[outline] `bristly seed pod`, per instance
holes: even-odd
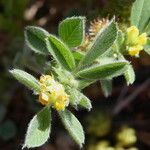
[[[77,49],[81,51],[85,51],[86,52],[89,46],[92,42],[93,40],[96,36],[99,31],[109,23],[109,21],[108,17],[106,18],[101,18],[103,19],[97,18],[90,22],[90,26],[88,32],[88,34],[87,32],[84,40],[84,41]]]
[[[107,25],[108,25],[109,21],[108,17],[106,18],[101,18],[103,19],[97,18],[90,22],[89,33],[90,39],[93,39],[101,29]]]

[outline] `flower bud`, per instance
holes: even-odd
[[[133,56],[138,57],[139,55],[139,53],[142,49],[143,51],[144,46],[147,42],[147,34],[145,33],[141,33],[143,34],[139,35],[139,31],[137,27],[136,26],[132,26],[128,28],[127,31],[127,44],[126,42],[127,46],[127,49],[130,56]]]
[[[138,44],[143,45],[145,45],[147,42],[147,34],[146,33],[142,33],[138,38]]]
[[[139,31],[137,27],[136,26],[132,26],[128,28],[127,31],[127,44],[129,45],[133,45],[137,44],[139,33]]]

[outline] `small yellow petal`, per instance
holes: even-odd
[[[40,93],[39,98],[39,102],[44,105],[47,105],[49,102],[49,95],[46,93]]]
[[[127,44],[132,45],[138,44],[137,43],[138,37],[139,35],[139,31],[137,27],[136,26],[132,26],[128,28],[127,31]]]
[[[140,51],[143,49],[143,46],[139,45],[131,47],[130,47],[128,51],[130,56],[138,56]]]
[[[49,75],[42,75],[40,78],[40,89],[39,102],[44,105],[46,105],[51,104],[53,108],[54,107],[57,110],[64,110],[64,108],[68,106],[69,102],[69,97],[65,91],[65,89],[63,85],[56,81],[55,81],[53,77]]]
[[[147,35],[148,34],[145,33],[141,34],[138,38],[138,44],[141,45],[145,45],[147,42]]]
[[[127,33],[130,34],[134,34],[138,36],[139,35],[139,31],[137,27],[136,26],[132,26],[128,28],[127,29]]]
[[[56,102],[54,106],[56,110],[61,111],[59,110],[64,110],[65,106],[63,103]]]

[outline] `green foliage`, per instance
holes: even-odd
[[[84,94],[80,93],[80,99],[79,106],[85,108],[90,111],[92,107],[90,99],[87,98]]]
[[[133,84],[135,80],[135,73],[133,69],[132,65],[128,65],[127,69],[125,73],[125,78],[127,82],[127,85]]]
[[[106,52],[112,45],[116,39],[117,35],[117,29],[116,24],[114,20],[114,18],[109,24],[108,26],[101,30],[100,30],[92,44],[91,47],[83,59],[84,60],[81,60],[80,66],[84,66],[91,63],[96,59]]]
[[[53,35],[49,35],[49,37],[46,41],[47,45],[47,47],[52,56],[56,59],[59,64],[63,66],[61,67],[63,67],[68,70],[72,70],[75,66],[75,61],[73,56],[71,52],[67,46],[68,45],[66,45],[60,40],[54,36]]]
[[[39,92],[40,88],[39,85],[38,80],[31,75],[27,73],[24,71],[17,69],[12,69],[14,70],[10,70],[10,72],[14,77],[15,78],[21,83],[28,87],[30,89],[34,90],[34,92]]]
[[[24,142],[23,148],[28,147],[26,148],[31,148],[40,146],[42,145],[48,140],[51,129],[51,114],[49,108],[50,107],[46,107],[42,109],[38,114],[34,116],[32,120],[30,121],[27,132],[25,139],[25,144]]]
[[[46,45],[45,40],[49,35],[49,33],[43,29],[39,27],[29,26],[27,28],[26,26],[25,33],[25,37],[26,43],[31,49],[32,50],[36,52],[36,53],[43,54],[48,54],[48,51]]]
[[[73,107],[77,108],[77,106],[84,108],[88,110],[91,110],[92,107],[91,102],[86,96],[76,89],[70,88],[68,91],[70,95],[70,103]]]
[[[113,79],[111,78],[116,77],[123,74],[125,72],[126,68],[126,65],[129,63],[126,61],[115,61],[110,63],[104,64],[95,64],[90,67],[80,70],[77,74],[79,77],[90,79]]]
[[[75,60],[80,61],[82,58],[83,60],[83,58],[85,54],[84,52],[78,51],[73,51],[73,55],[75,59]]]
[[[72,73],[66,70],[63,69],[65,68],[58,67],[54,68],[56,67],[53,67],[54,72],[55,72],[57,77],[62,84],[68,87],[68,86],[72,88],[70,89],[74,89],[75,87],[75,90],[78,86],[78,82],[74,77]]]
[[[102,90],[105,97],[107,97],[111,94],[112,90],[112,80],[100,80]]]
[[[150,21],[149,24],[146,26],[145,31],[149,37],[150,35]]]
[[[88,79],[82,79],[78,81],[78,88],[82,90],[83,89],[93,83],[97,81],[96,80]]]
[[[78,120],[70,111],[66,110],[64,111],[59,112],[60,117],[66,129],[69,133],[70,135],[79,146],[80,146],[81,148],[84,143],[85,138],[84,133],[82,126]]]
[[[148,54],[150,55],[150,38],[148,38],[147,44],[144,48],[144,51]]]
[[[115,42],[119,49],[119,47],[121,47],[124,41],[124,35],[122,31],[120,30],[118,30],[117,38]]]
[[[150,4],[150,0],[136,0],[133,5],[131,13],[131,25],[133,25],[137,26],[140,31],[140,32],[144,31],[144,30],[148,24],[150,20],[150,7],[149,9]]]
[[[84,39],[85,33],[85,17],[70,17],[72,18],[68,18],[62,21],[59,25],[59,34],[62,40],[70,47],[75,47],[80,45]]]
[[[80,93],[77,89],[73,88],[70,88],[69,87],[68,92],[70,96],[69,98],[70,102],[71,105],[76,108],[79,103],[81,99],[79,95],[80,95]]]
[[[36,115],[33,118],[30,122],[25,139],[24,147],[31,148],[40,146],[48,140],[51,128],[51,114],[50,107],[57,110],[66,129],[77,144],[81,147],[84,143],[84,132],[79,120],[65,107],[71,106],[77,109],[81,107],[89,110],[92,108],[91,101],[80,91],[84,88],[98,81],[100,81],[103,93],[107,97],[109,96],[112,90],[112,79],[124,74],[128,85],[133,83],[135,79],[135,74],[132,65],[126,60],[125,55],[129,54],[129,50],[126,42],[127,34],[127,26],[125,30],[121,30],[115,21],[115,19],[112,20],[98,31],[94,37],[90,37],[86,42],[85,35],[85,17],[72,17],[66,19],[59,24],[59,37],[50,34],[42,28],[30,26],[25,29],[25,40],[28,47],[38,54],[43,54],[40,58],[43,64],[47,64],[42,66],[42,71],[36,70],[39,74],[40,71],[42,74],[45,67],[47,75],[51,74],[52,78],[49,76],[43,76],[40,82],[45,82],[44,86],[40,86],[39,81],[31,75],[19,69],[12,69],[10,72],[17,80],[39,95],[39,102],[46,106]],[[136,0],[132,7],[131,20],[131,25],[137,26],[142,33],[146,32],[149,36],[150,32],[150,8],[149,10],[150,0]],[[61,99],[67,99],[67,102],[61,101],[62,103],[58,102],[56,97],[54,95],[55,105],[54,105],[48,100],[53,98],[53,96],[46,92],[52,87],[50,82],[58,83],[59,84],[51,88],[56,91],[64,94],[57,96]],[[150,39],[146,44],[146,37],[144,37],[141,42],[145,42],[144,49],[150,55]],[[46,63],[46,57],[50,54],[53,56],[52,61]],[[80,48],[85,45],[84,44],[88,45],[83,53]],[[135,50],[129,55],[133,56],[139,53]],[[38,66],[37,59],[35,59],[36,66]],[[31,70],[35,70],[34,65],[33,65]],[[128,47],[133,48],[135,47]]]

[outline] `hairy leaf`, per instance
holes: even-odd
[[[112,46],[116,39],[117,35],[117,29],[116,24],[114,20],[112,20],[104,29],[100,30],[92,44],[89,50],[85,56],[81,61],[80,66],[84,66],[89,64],[92,63],[92,62],[103,54]]]
[[[84,94],[80,93],[80,99],[79,106],[85,108],[90,111],[92,107],[90,99],[85,96]]]
[[[62,21],[59,25],[59,34],[62,40],[70,47],[74,47],[79,46],[82,42],[84,38],[85,34],[85,17],[70,17],[72,18],[68,18]]]
[[[146,45],[145,44],[144,50],[146,53],[150,55],[150,39],[149,37]]]
[[[68,90],[70,97],[69,96],[70,102],[70,104],[74,106],[76,108],[79,106],[83,108],[86,108],[87,110],[91,110],[92,107],[91,102],[86,96],[76,89],[71,88]]]
[[[81,124],[78,120],[70,111],[66,110],[64,111],[59,112],[59,114],[64,125],[66,129],[66,131],[67,129],[70,135],[77,144],[78,144],[81,148],[84,143],[85,138],[83,128]]]
[[[43,29],[39,27],[29,26],[28,25],[25,29],[25,36],[26,44],[35,52],[41,54],[48,54],[48,51],[46,46],[45,39],[46,38],[49,36],[49,33]]]
[[[149,24],[146,26],[145,31],[149,37],[150,35],[150,22],[149,20]]]
[[[80,90],[85,88],[91,84],[95,82],[96,82],[96,80],[88,79],[82,79],[78,80],[78,87]]]
[[[107,97],[111,94],[112,90],[112,80],[101,80],[100,83],[101,83],[101,87],[105,97]]]
[[[131,25],[133,25],[137,26],[141,33],[142,32],[143,32],[146,27],[148,24],[150,20],[150,0],[136,0],[133,5],[131,13],[131,20],[130,18],[131,22]]]
[[[133,69],[132,65],[128,65],[127,69],[124,75],[125,75],[125,78],[127,82],[127,85],[133,84],[133,83],[135,80],[135,73]]]
[[[86,54],[80,51],[75,51],[74,50],[73,55],[75,59],[75,60],[79,60],[80,61],[85,55]]]
[[[30,89],[34,90],[35,92],[39,92],[40,88],[38,80],[34,77],[26,72],[22,70],[16,69],[12,69],[14,70],[10,70],[10,72],[18,81],[26,86]]]
[[[116,77],[123,74],[126,69],[126,65],[129,63],[126,61],[114,61],[114,62],[106,64],[99,64],[93,65],[90,67],[88,67],[79,71],[77,74],[77,76],[84,78],[93,79],[113,79],[111,78]]]
[[[47,47],[52,56],[55,58],[58,63],[68,70],[72,70],[75,66],[75,61],[73,56],[71,52],[67,46],[59,39],[52,35],[51,34],[47,40],[46,38]]]
[[[48,140],[51,129],[51,115],[50,111],[48,107],[46,107],[42,109],[38,114],[34,116],[32,120],[30,122],[28,127],[27,132],[25,139],[25,144],[24,142],[23,148],[28,147],[26,148],[31,148],[38,147],[42,145]]]

